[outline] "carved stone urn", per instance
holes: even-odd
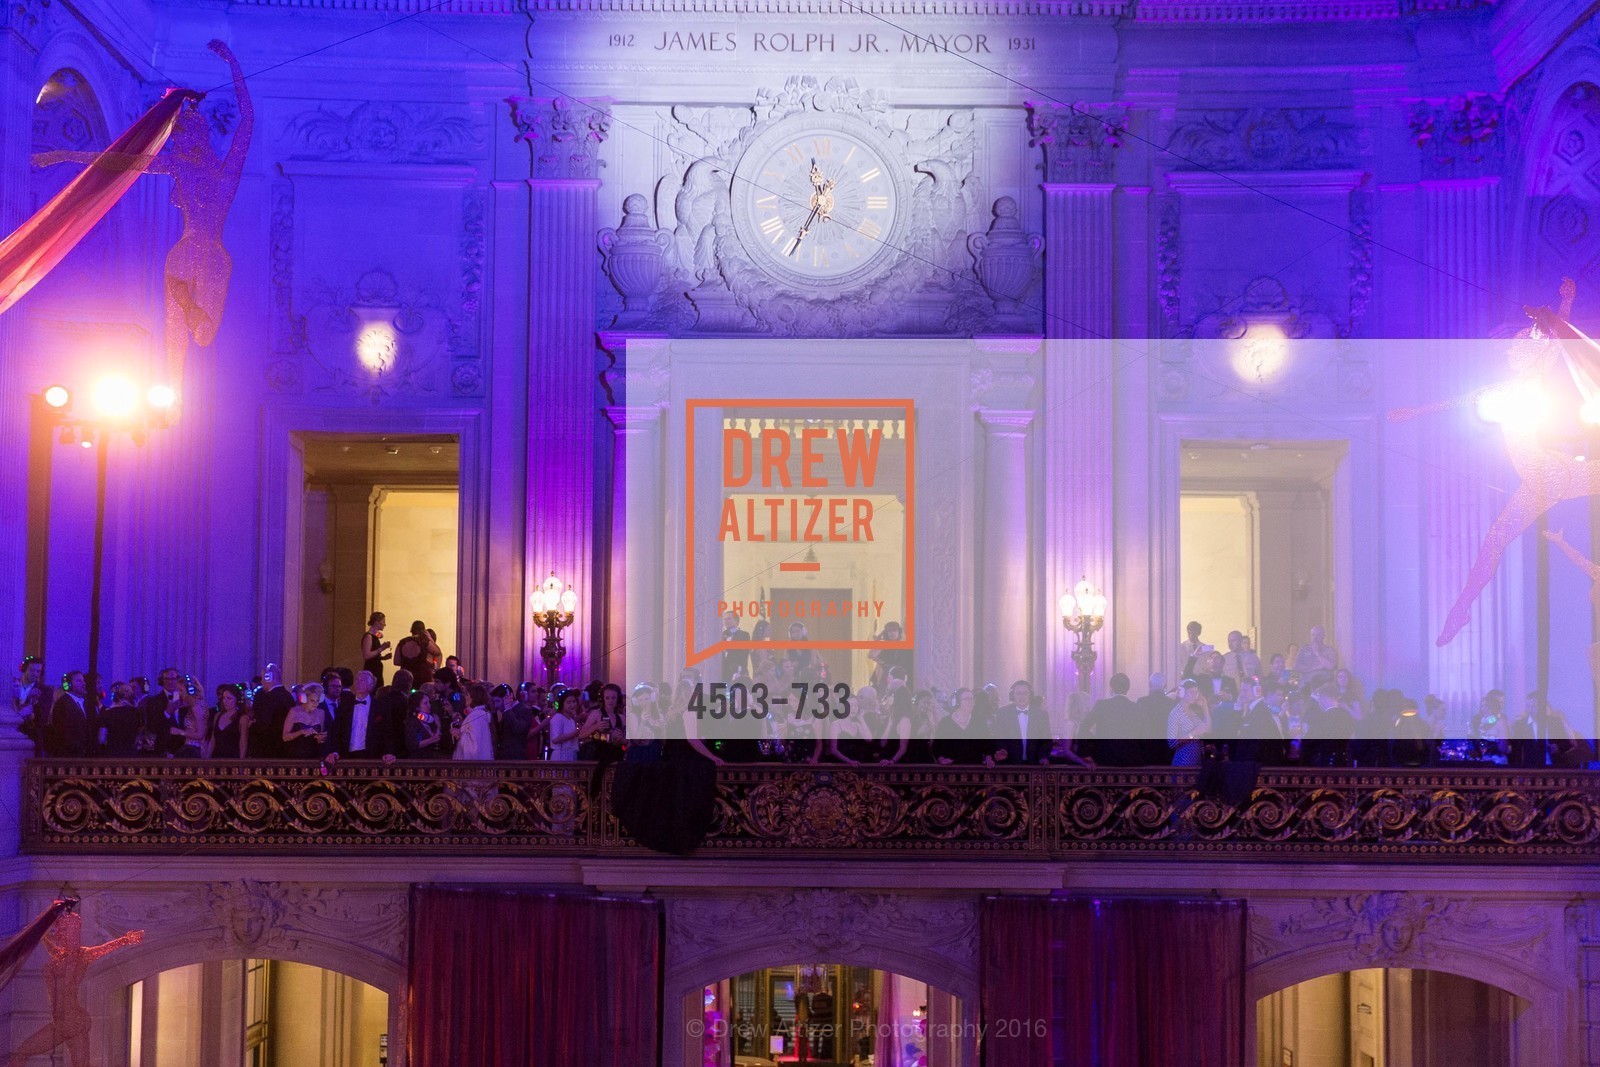
[[[992,207],[993,220],[986,234],[974,234],[969,237],[968,249],[975,262],[975,272],[981,285],[994,303],[997,315],[1011,321],[1027,318],[1019,301],[1026,295],[1034,279],[1043,239],[1038,235],[1025,233],[1022,225],[1016,200],[1008,196],[996,200]]]
[[[607,274],[623,299],[623,310],[618,319],[618,325],[631,325],[647,321],[663,271],[663,257],[672,238],[671,232],[656,229],[648,219],[648,202],[642,194],[631,194],[624,199],[622,221],[619,227],[601,230],[599,246],[604,256]]]

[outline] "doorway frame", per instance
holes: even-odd
[[[1273,415],[1224,411],[1216,413],[1176,412],[1156,414],[1156,446],[1150,467],[1154,487],[1151,543],[1157,547],[1158,563],[1150,577],[1159,630],[1150,637],[1149,660],[1153,670],[1176,671],[1175,653],[1182,635],[1180,509],[1182,492],[1182,453],[1185,442],[1215,444],[1241,441],[1344,442],[1347,451],[1334,473],[1331,507],[1333,581],[1331,635],[1342,665],[1354,669],[1369,686],[1382,682],[1381,627],[1355,625],[1355,604],[1378,605],[1383,568],[1381,559],[1370,558],[1383,547],[1369,543],[1358,560],[1356,530],[1382,530],[1380,445],[1375,441],[1376,419],[1370,415],[1326,415],[1312,421],[1294,414]],[[1118,651],[1119,662],[1131,662],[1136,657]]]
[[[290,534],[290,519],[300,511],[289,499],[288,480],[301,449],[298,434],[328,434],[453,435],[459,444],[458,503],[457,618],[458,649],[465,662],[483,662],[490,630],[489,607],[492,602],[487,562],[489,526],[483,428],[486,414],[477,410],[412,408],[399,409],[325,408],[302,405],[281,405],[264,408],[262,430],[262,488],[257,561],[255,666],[271,661],[283,664],[290,647],[287,637],[300,620],[290,620],[289,604],[298,591],[286,585],[292,574],[289,551],[299,545],[302,534]]]

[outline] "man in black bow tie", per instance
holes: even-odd
[[[375,699],[376,682],[372,673],[364,670],[356,673],[351,690],[343,693],[334,720],[333,731],[336,751],[344,758],[361,759],[381,759],[391,763],[397,756],[400,724],[394,720],[391,707]]]

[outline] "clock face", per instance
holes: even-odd
[[[734,188],[738,234],[749,255],[762,267],[785,281],[802,285],[841,285],[877,272],[888,260],[900,215],[900,175],[874,137],[864,131],[815,125],[781,124],[753,144],[739,165]]]

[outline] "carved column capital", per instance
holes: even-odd
[[[1099,183],[1113,181],[1115,166],[1115,150],[1123,144],[1127,130],[1126,110],[1115,106],[1097,107],[1080,103],[1069,105],[1052,102],[1028,101],[1026,105],[1031,147],[1043,147],[1045,181],[1051,183]]]
[[[1416,102],[1409,120],[1410,138],[1421,153],[1422,177],[1430,179],[1476,179],[1499,176],[1504,156],[1503,104],[1492,95],[1485,93],[1472,93],[1445,100],[1424,100]]]
[[[604,161],[599,158],[599,148],[608,135],[611,122],[610,102],[604,99],[584,100],[565,97],[533,98],[514,96],[507,99],[517,139],[526,143],[530,149],[532,177],[538,181],[595,180]]]

